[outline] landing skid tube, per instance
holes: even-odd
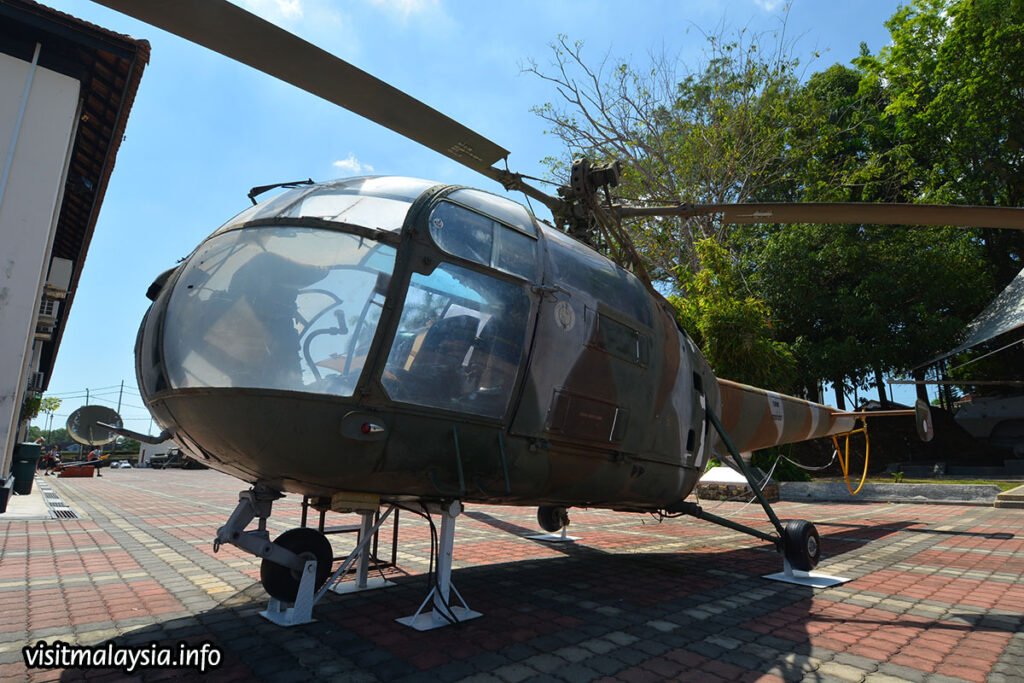
[[[666,512],[685,514],[773,543],[782,557],[784,565],[783,572],[765,575],[766,579],[819,588],[829,587],[845,583],[851,579],[826,575],[812,571],[820,559],[820,538],[813,524],[803,520],[792,520],[783,525],[764,496],[757,481],[735,447],[718,418],[711,409],[707,409],[706,415],[718,433],[740,471],[746,479],[752,491],[776,530],[776,536],[757,529],[705,511],[696,503],[680,502],[667,508]]]

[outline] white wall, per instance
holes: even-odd
[[[0,53],[0,217],[0,448],[1,475],[7,473],[15,441],[40,298],[47,270],[73,137],[76,129],[80,83],[76,80]],[[31,77],[31,87],[26,96],[26,85]],[[4,184],[4,169],[9,169]]]

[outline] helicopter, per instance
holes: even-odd
[[[261,581],[272,600],[264,616],[283,625],[301,624],[341,573],[358,562],[358,587],[366,588],[368,540],[395,508],[442,515],[435,584],[418,612],[404,622],[420,631],[476,617],[450,582],[455,523],[466,502],[538,507],[538,522],[547,532],[564,529],[573,506],[697,517],[772,543],[790,568],[810,574],[821,558],[820,536],[810,521],[778,519],[741,455],[761,448],[852,432],[862,415],[718,378],[645,272],[621,224],[630,217],[714,215],[733,223],[805,222],[1024,228],[1024,209],[920,205],[782,204],[631,206],[613,198],[622,168],[579,158],[558,195],[548,195],[500,165],[509,152],[450,118],[311,44],[223,0],[146,1],[98,0],[102,4],[221,53],[388,127],[549,208],[554,222],[543,222],[518,202],[482,190],[407,177],[361,177],[315,183],[309,180],[252,188],[252,205],[220,226],[184,260],[155,279],[136,343],[136,368],[142,397],[162,431],[199,462],[251,484],[213,544],[231,543],[262,559]],[[730,455],[765,509],[774,534],[716,516],[687,501],[712,455]],[[274,502],[286,493],[302,494],[322,509],[356,511],[363,519],[359,544],[333,574],[331,544],[312,528],[291,529],[272,541],[265,526]],[[932,435],[927,406],[920,402],[914,413],[923,439]],[[599,253],[592,244],[615,245],[621,264]],[[286,190],[259,204],[254,197],[278,186]]]

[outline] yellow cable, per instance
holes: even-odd
[[[870,452],[870,442],[866,419],[862,427],[851,431],[841,435],[836,435],[832,436],[832,440],[837,453],[839,462],[843,473],[844,480],[851,495],[857,495],[861,490],[865,483],[868,472]],[[863,434],[865,439],[865,455],[863,471],[860,481],[856,489],[851,486],[849,474],[850,437],[855,434]],[[845,438],[843,449],[839,445],[838,436],[844,436]]]

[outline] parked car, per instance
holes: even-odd
[[[189,469],[207,469],[207,466],[185,455],[177,448],[171,448],[166,455],[154,455],[150,461],[150,467],[156,469],[168,469],[172,468]]]

